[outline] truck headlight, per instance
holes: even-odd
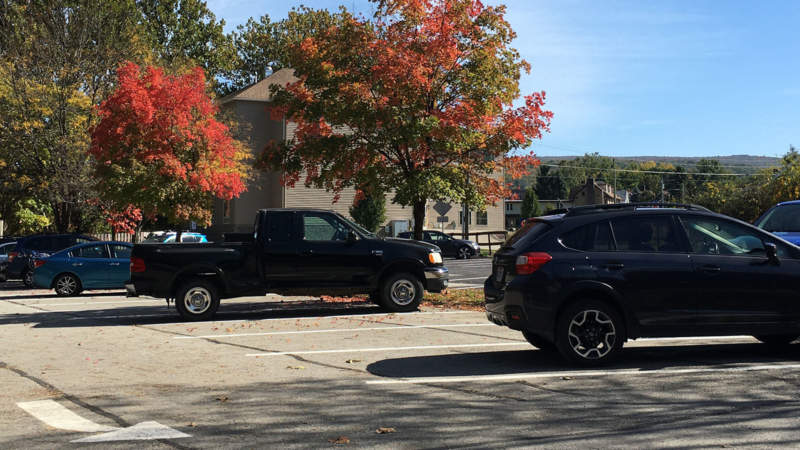
[[[440,253],[436,252],[430,252],[428,256],[429,262],[432,264],[441,264],[442,262],[442,257]]]

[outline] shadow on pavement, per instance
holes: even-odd
[[[45,311],[26,313],[0,314],[0,325],[36,323],[35,328],[82,327],[99,326],[117,326],[179,323],[186,322],[178,315],[173,305],[168,308],[165,302],[157,305],[120,307],[70,311]],[[368,302],[336,303],[318,301],[267,302],[222,303],[213,321],[236,320],[257,320],[273,318],[297,318],[309,316],[322,317],[344,315],[386,313],[381,308]],[[46,304],[29,306],[46,307]]]
[[[762,344],[677,345],[624,348],[618,362],[597,368],[581,368],[569,365],[558,354],[534,349],[514,351],[497,351],[473,353],[454,353],[443,355],[398,358],[381,360],[367,366],[367,370],[374,375],[390,378],[408,378],[527,374],[544,373],[553,371],[638,369],[645,370],[710,365],[719,366],[752,363],[764,364],[800,361],[800,343],[785,349],[775,349]]]
[[[0,301],[26,300],[35,299],[39,299],[60,298],[64,300],[75,299],[79,300],[82,299],[88,299],[92,297],[119,296],[124,294],[124,292],[96,292],[87,291],[82,295],[67,297],[59,297],[53,292],[49,290],[49,293],[6,296],[0,296]]]

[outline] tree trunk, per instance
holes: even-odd
[[[423,231],[424,225],[426,204],[426,200],[425,199],[421,200],[418,200],[413,203],[414,232],[414,240],[422,240],[423,236]]]

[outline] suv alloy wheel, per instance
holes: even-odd
[[[577,364],[589,366],[604,364],[618,356],[625,339],[625,332],[623,322],[616,310],[604,302],[596,300],[582,300],[567,307],[559,317],[556,333],[556,345],[559,351],[566,359]]]

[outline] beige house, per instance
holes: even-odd
[[[602,181],[597,181],[592,178],[588,178],[586,183],[575,188],[570,194],[570,203],[574,206],[602,204],[629,203],[629,194],[623,190],[615,191],[614,187]]]
[[[264,208],[312,208],[331,209],[349,217],[349,209],[353,202],[355,194],[354,189],[347,189],[341,193],[338,202],[333,202],[334,194],[325,190],[305,187],[301,180],[293,187],[285,187],[280,182],[280,173],[274,172],[270,173],[256,172],[248,185],[248,190],[239,197],[230,201],[217,201],[209,234],[216,235],[226,232],[246,232],[252,229],[255,211]],[[270,118],[269,107],[271,102],[270,87],[275,84],[284,85],[297,79],[289,69],[281,69],[263,80],[220,100],[221,108],[234,116],[241,126],[236,137],[244,142],[254,155],[263,150],[270,141],[291,140],[296,126],[285,120],[275,121]],[[504,229],[504,214],[501,203],[490,207],[483,213],[471,211],[468,218],[471,231],[495,231]],[[392,195],[387,193],[386,215],[387,227],[393,226],[395,230],[412,229],[413,216],[411,208],[392,203]],[[451,232],[460,230],[464,219],[459,212],[461,208],[455,204],[447,215],[449,220],[445,223],[437,222],[438,213],[433,210],[434,201],[429,201],[426,216],[425,228],[440,229]]]

